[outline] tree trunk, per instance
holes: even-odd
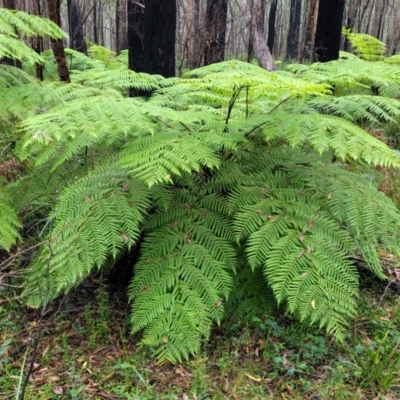
[[[300,32],[301,12],[301,6],[302,0],[291,0],[290,18],[289,27],[287,53],[287,59],[298,59],[299,36]]]
[[[325,62],[338,59],[339,55],[341,37],[341,33],[345,0],[321,0],[319,6],[317,25],[315,40],[315,47],[316,61]]]
[[[99,44],[98,29],[97,10],[97,0],[93,7],[93,34],[94,42],[95,44]]]
[[[204,65],[224,61],[225,55],[225,39],[226,33],[227,11],[227,0],[207,0],[206,19],[206,38],[204,60]]]
[[[42,38],[38,36],[32,38],[32,47],[35,51],[36,53],[41,54],[41,53],[43,49],[43,38]],[[33,15],[41,16],[42,14],[40,0],[32,0],[32,11]],[[44,78],[43,73],[43,65],[39,63],[36,63],[35,68],[36,66],[36,77],[42,82]]]
[[[116,47],[116,51],[119,52],[124,49],[128,49],[127,28],[127,7],[126,0],[117,0],[116,3],[116,41],[115,45]]]
[[[190,69],[196,68],[200,66],[204,51],[204,40],[200,39],[205,35],[201,32],[199,19],[200,17],[200,0],[187,0],[186,19],[186,31],[187,33],[185,43],[185,49],[187,64]]]
[[[70,82],[70,79],[64,51],[63,39],[50,39],[53,52],[56,59],[58,69],[58,73],[60,80],[66,82]],[[55,23],[60,26],[60,6],[61,0],[48,0],[49,19]]]
[[[80,52],[85,53],[87,52],[87,47],[84,38],[83,29],[80,12],[77,1],[75,0],[67,0],[68,17],[69,29],[69,38],[70,40],[69,47]]]
[[[141,4],[136,0],[128,0],[128,31],[129,53],[129,68],[137,72],[143,72],[151,74],[159,74],[165,77],[171,77],[175,76],[175,58],[176,0],[141,0]],[[139,93],[131,93],[132,96]]]
[[[276,17],[278,0],[274,0],[271,5],[268,22],[268,36],[267,45],[272,55],[273,51],[275,36],[275,31]]]
[[[242,16],[244,19],[246,24],[250,29],[250,35],[255,56],[257,58],[259,65],[269,71],[275,70],[276,67],[269,49],[267,43],[263,30],[263,26],[260,26],[261,17],[257,15],[257,11],[260,12],[261,8],[260,4],[261,0],[254,0],[253,6],[251,12],[248,6],[246,0],[237,0]],[[255,18],[252,18],[252,15],[255,15]]]
[[[314,55],[315,39],[317,24],[319,5],[319,0],[311,0],[309,4],[309,11],[307,16],[306,27],[306,45],[308,56],[307,58],[310,60],[314,59]]]
[[[259,3],[260,10],[256,10],[256,14],[255,17],[260,19],[257,23],[261,28],[264,35],[265,35],[265,14],[266,0],[261,0]],[[249,37],[248,50],[248,55],[247,62],[251,62],[254,56],[254,51],[251,36]]]

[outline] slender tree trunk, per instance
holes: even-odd
[[[127,7],[126,0],[117,0],[116,3],[116,41],[115,45],[116,47],[116,51],[119,52],[124,49],[128,49],[127,28]]]
[[[288,38],[287,57],[289,59],[297,59],[298,57],[299,37],[300,33],[301,13],[301,0],[291,0],[290,18]]]
[[[319,6],[319,0],[310,0],[308,6],[308,10],[306,22],[306,30],[305,45],[307,50],[306,53],[307,58],[311,60],[311,59],[315,58],[313,56],[315,41],[315,36],[317,27],[317,23]]]
[[[203,38],[205,33],[201,32],[199,19],[200,17],[200,0],[187,0],[186,17],[186,31],[187,33],[185,43],[185,49],[187,64],[190,69],[196,68],[200,66],[201,60],[203,56],[205,44]]]
[[[35,53],[41,54],[41,53],[43,49],[43,38],[37,36],[32,39],[32,48],[37,52]],[[32,0],[32,12],[34,15],[41,16],[42,14],[40,0]],[[44,78],[43,73],[43,65],[39,63],[36,63],[35,68],[36,66],[36,76],[39,80],[43,81]]]
[[[315,47],[316,61],[325,62],[338,59],[339,55],[341,37],[341,33],[345,0],[324,0],[319,3],[319,8],[315,41]]]
[[[242,16],[249,27],[250,31],[251,39],[254,50],[255,57],[257,58],[259,65],[267,70],[271,71],[276,69],[276,67],[269,49],[267,43],[263,30],[263,26],[260,26],[260,22],[261,18],[257,15],[257,11],[261,10],[260,4],[261,0],[254,0],[253,6],[251,12],[245,0],[237,0]],[[252,14],[257,16],[252,19]]]
[[[152,74],[159,74],[165,77],[171,77],[175,76],[175,66],[176,12],[176,0],[141,0],[141,6],[137,0],[128,0],[128,30],[129,52],[129,68],[137,72],[144,72]],[[146,95],[146,93],[136,93],[132,92],[131,95],[142,94]]]
[[[264,35],[265,35],[265,14],[266,0],[261,0],[259,3],[260,10],[256,10],[256,14],[251,16],[253,17],[251,18],[259,18],[259,22],[258,20],[257,23],[260,27],[261,28]],[[249,37],[248,50],[248,62],[251,62],[254,56],[254,51],[251,36]]]
[[[225,55],[225,39],[226,33],[227,11],[227,0],[207,0],[206,19],[206,38],[204,60],[204,65],[208,65],[212,63],[224,61]]]
[[[67,0],[69,30],[70,48],[85,53],[87,52],[87,47],[84,39],[83,28],[81,20],[81,14],[76,0]]]
[[[268,36],[267,45],[272,55],[273,52],[275,36],[275,31],[276,17],[278,0],[273,0],[270,10],[268,22]]]
[[[66,82],[70,82],[68,67],[66,61],[64,50],[63,39],[50,39],[53,52],[56,59],[58,69],[58,73],[60,80]],[[55,23],[60,26],[60,6],[61,0],[48,0],[49,19]]]
[[[94,42],[95,44],[99,44],[98,29],[97,10],[97,1],[94,5],[93,10],[93,34]]]

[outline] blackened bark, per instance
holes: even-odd
[[[204,65],[208,65],[214,63],[224,61],[225,55],[225,39],[226,33],[227,11],[227,0],[207,0],[206,17],[206,41],[204,60]]]
[[[289,27],[288,37],[287,56],[288,59],[298,59],[298,51],[300,30],[301,16],[301,8],[302,0],[291,0],[290,20]]]
[[[272,2],[268,20],[268,34],[267,45],[270,50],[271,54],[273,51],[274,42],[275,36],[275,26],[276,22],[277,4],[278,0],[276,0]]]
[[[97,2],[96,2],[93,7],[93,32],[94,42],[95,44],[99,44],[98,32],[97,15]]]
[[[36,53],[41,54],[41,53],[43,49],[43,38],[41,37],[37,36],[32,38],[32,47],[35,51]],[[32,11],[34,15],[41,16],[42,14],[41,5],[40,0],[33,0],[32,3]],[[35,66],[36,70],[36,77],[42,82],[44,78],[43,73],[43,65],[37,62]]]
[[[116,51],[119,52],[124,49],[128,49],[127,26],[127,5],[125,0],[117,0],[116,3]]]
[[[79,51],[83,53],[87,53],[87,47],[84,39],[83,28],[82,24],[80,11],[76,0],[67,0],[68,18],[69,26],[69,30],[70,48]]]
[[[175,58],[176,0],[128,0],[128,34],[129,56],[129,68],[137,72],[143,72],[151,74],[159,74],[165,77],[171,77],[175,76]],[[146,93],[133,93],[132,91],[131,95],[146,95]]]
[[[341,36],[342,23],[345,4],[345,0],[325,0],[320,1],[318,14],[316,34],[315,37],[315,47],[316,61],[325,62],[338,59],[339,55]]]
[[[70,79],[64,51],[63,39],[50,39],[53,52],[56,59],[58,69],[58,73],[60,80],[66,82],[70,82]],[[60,26],[60,6],[61,0],[48,0],[48,4],[49,18],[55,23]]]

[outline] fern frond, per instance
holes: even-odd
[[[214,154],[213,149],[208,146],[196,137],[186,134],[168,133],[162,134],[161,132],[153,136],[145,136],[137,139],[125,145],[120,157],[119,164],[133,173],[138,177],[146,182],[149,186],[163,182],[172,182],[172,178],[171,174],[180,175],[182,171],[188,172],[199,171],[202,165],[212,169],[218,167],[220,159]]]
[[[30,271],[26,281],[26,290],[29,297],[29,303],[36,306],[43,302],[53,299],[63,291],[67,291],[85,278],[94,267],[101,268],[111,256],[114,260],[121,252],[123,248],[130,247],[136,242],[139,232],[139,224],[142,220],[144,210],[148,205],[148,192],[146,187],[138,181],[129,177],[126,172],[111,165],[107,165],[95,170],[64,189],[59,198],[56,206],[49,218],[54,226],[46,240],[45,244],[29,267]]]
[[[343,160],[349,157],[353,159],[362,159],[369,163],[389,166],[399,164],[399,158],[397,154],[383,143],[365,132],[363,129],[343,119],[334,116],[314,113],[293,115],[288,120],[286,112],[269,117],[262,130],[268,140],[284,138],[292,147],[300,147],[305,145],[309,145],[321,154],[328,151],[333,151],[336,156]]]
[[[18,230],[21,226],[20,222],[14,208],[13,209],[11,199],[3,186],[0,185],[0,248],[4,249],[8,251],[13,244],[19,239],[21,238]]]
[[[343,29],[342,32],[353,48],[355,53],[362,59],[369,61],[381,61],[384,59],[384,55],[386,51],[386,45],[382,42],[372,36],[365,34],[359,33],[355,33],[347,29]]]
[[[199,202],[200,196],[177,190],[174,197],[173,207],[166,211],[162,209],[149,219],[146,225],[151,231],[145,235],[141,259],[135,267],[136,274],[132,281],[128,293],[133,303],[131,320],[134,332],[144,329],[144,343],[158,347],[157,355],[160,360],[178,361],[198,351],[203,337],[208,338],[213,321],[221,321],[224,313],[223,300],[228,298],[232,284],[231,272],[235,267],[235,254],[227,227],[229,220],[217,212],[219,200],[214,198]]]
[[[42,57],[22,42],[18,37],[18,33],[27,36],[48,36],[54,38],[62,38],[67,36],[58,25],[47,19],[36,16],[30,15],[21,11],[17,11],[4,8],[0,8],[0,58],[7,57],[16,60],[26,60],[33,63],[39,62],[43,62]]]

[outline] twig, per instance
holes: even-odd
[[[32,351],[28,372],[27,372],[22,386],[21,393],[18,400],[24,400],[25,392],[31,375],[33,371],[35,362],[37,357],[37,352],[40,340],[44,327],[46,323],[44,319],[46,312],[47,304],[49,295],[50,281],[50,261],[53,257],[51,246],[49,246],[50,256],[47,266],[46,287],[45,300],[41,309],[39,319],[39,324],[38,328],[37,333],[33,340]]]

